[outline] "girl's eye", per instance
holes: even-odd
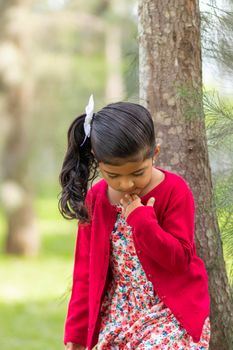
[[[117,175],[112,175],[108,174],[108,177],[113,179],[117,177]]]
[[[118,177],[118,175],[112,175],[108,174],[108,177],[112,179],[114,179]],[[133,174],[133,176],[141,176],[145,173],[143,172],[139,173]]]
[[[139,173],[133,175],[135,176],[141,176],[145,173],[143,172]]]

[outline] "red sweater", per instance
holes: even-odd
[[[194,343],[199,341],[204,321],[209,314],[208,278],[203,261],[197,256],[194,240],[194,205],[192,193],[184,180],[179,176],[161,169],[165,174],[165,179],[152,190],[141,198],[143,204],[146,204],[150,197],[156,197],[154,207],[145,206],[137,208],[128,216],[127,222],[132,228],[133,237],[136,251],[148,279],[153,283],[154,289],[160,298],[171,310],[181,324],[193,338]],[[89,190],[86,201],[88,207],[92,214],[91,224],[80,224],[78,231],[73,276],[73,286],[65,326],[64,343],[71,342],[80,344],[91,349],[98,341],[100,318],[99,313],[102,299],[111,279],[111,271],[109,267],[110,245],[109,237],[115,223],[117,215],[117,210],[109,201],[107,197],[107,184],[105,180],[101,180]]]

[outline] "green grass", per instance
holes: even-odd
[[[55,350],[64,349],[63,344],[63,328],[71,282],[73,262],[73,254],[75,242],[76,224],[73,222],[68,222],[61,218],[57,208],[57,200],[52,198],[48,199],[44,198],[37,200],[35,204],[38,217],[38,226],[40,231],[41,241],[41,248],[38,256],[33,258],[7,256],[2,252],[6,227],[3,216],[0,214],[0,245],[1,249],[0,260],[0,350]]]

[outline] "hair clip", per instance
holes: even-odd
[[[88,136],[89,137],[90,137],[91,129],[91,124],[94,114],[94,102],[93,95],[91,95],[89,99],[88,104],[85,109],[86,115],[84,123],[85,138],[81,145],[82,146],[85,142]]]

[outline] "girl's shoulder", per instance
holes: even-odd
[[[97,196],[98,196],[105,193],[106,189],[106,181],[103,179],[99,179],[98,181],[91,185],[91,186],[88,190],[86,198],[86,202],[89,203],[91,201],[95,201]]]
[[[104,193],[106,190],[106,184],[105,180],[101,179],[102,180],[99,180],[93,184],[91,186],[88,190],[85,200],[85,206],[87,209],[89,213],[89,215],[92,215],[96,200],[99,195]]]
[[[182,176],[176,173],[166,169],[158,168],[157,169],[163,172],[165,176],[163,181],[161,184],[161,190],[167,191],[168,190],[172,191],[185,192],[192,192],[188,183]]]

